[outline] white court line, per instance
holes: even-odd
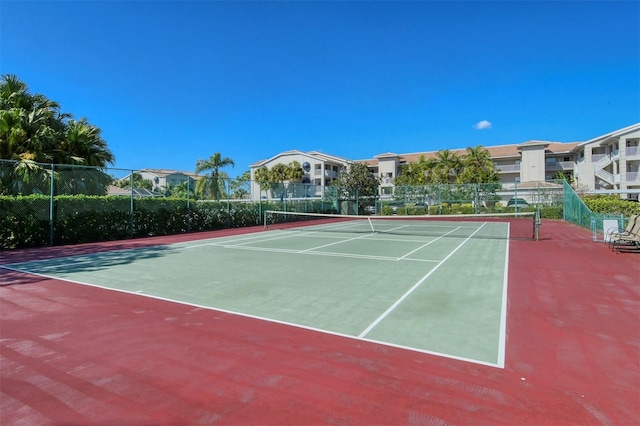
[[[507,305],[508,279],[509,261],[509,254],[510,246],[507,242],[507,246],[505,252],[505,262],[503,282],[503,286],[502,303],[500,323],[497,364],[500,368],[504,368],[505,364],[506,350],[506,334],[507,312],[506,313]],[[507,235],[510,236],[510,223],[507,222]]]
[[[385,318],[428,278],[468,241],[488,223],[484,222],[481,226],[477,228],[474,232],[461,243],[450,253],[431,270],[425,275],[412,287],[392,305],[360,334],[358,337],[363,338]]]
[[[264,238],[265,234],[257,234],[249,236],[246,235],[238,237],[226,237],[216,238],[209,240],[205,243],[199,244],[181,243],[181,248],[189,249],[194,248],[211,245],[212,244],[216,244],[221,241],[224,242],[232,242],[241,241],[254,240]]]
[[[356,254],[332,252],[313,251],[277,248],[256,247],[248,246],[231,245],[229,246],[221,246],[219,247],[230,249],[255,251],[274,252],[295,254],[308,255],[314,255],[335,257],[350,258],[391,261],[395,262],[399,260],[417,261],[422,262],[437,263],[441,260],[419,259],[400,259],[396,257]]]
[[[412,251],[397,259],[400,260],[405,259],[405,258],[414,253],[442,238],[451,233],[456,231],[457,230],[461,228],[459,227],[456,228],[438,237],[433,240],[426,243]]]
[[[242,317],[249,318],[311,331],[340,337],[358,341],[361,341],[422,353],[486,366],[504,368],[504,367],[489,362],[432,351],[387,342],[364,338],[357,336],[289,322],[230,310],[211,306],[204,305],[148,294],[94,284],[38,273],[26,271],[6,266],[0,265],[0,269],[5,269],[37,276],[49,279],[97,288],[109,291],[134,295],[139,297],[143,297],[207,310],[221,312]]]
[[[361,235],[357,237],[354,237],[338,241],[323,245],[314,247],[307,249],[301,251],[302,253],[312,251],[318,249],[327,247],[352,241],[365,238],[370,236],[372,234],[364,234],[366,235]]]

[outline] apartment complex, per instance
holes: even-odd
[[[164,191],[170,187],[175,186],[183,182],[190,181],[191,186],[195,188],[195,183],[199,176],[194,173],[182,171],[162,169],[143,169],[134,172],[140,175],[142,179],[151,181],[153,186],[152,190],[156,192],[160,192]],[[131,175],[127,175],[119,180],[127,181]]]
[[[570,174],[581,188],[587,190],[619,193],[621,197],[638,200],[640,189],[640,123],[582,142],[558,142],[533,140],[517,144],[487,147],[502,183],[506,187],[550,180],[559,172]],[[252,186],[251,191],[252,200],[262,197],[272,198],[270,194],[264,194],[254,178],[256,170],[261,167],[270,168],[279,163],[288,164],[295,160],[303,166],[304,175],[299,185],[294,185],[295,191],[287,193],[291,197],[317,197],[324,195],[324,189],[340,172],[355,162],[366,163],[373,174],[381,178],[380,195],[393,194],[394,178],[400,174],[404,165],[418,161],[422,156],[427,160],[436,156],[437,151],[400,154],[389,152],[377,155],[373,159],[351,160],[316,152],[288,151],[251,165]],[[467,149],[451,149],[457,155],[464,155]]]
[[[346,170],[353,161],[344,158],[326,154],[315,151],[308,152],[304,152],[296,150],[291,150],[276,155],[268,159],[260,161],[250,166],[251,178],[251,198],[253,199],[277,197],[282,192],[275,187],[270,193],[266,193],[261,188],[255,177],[255,171],[262,167],[271,168],[278,163],[287,165],[295,160],[303,167],[304,175],[298,185],[292,185],[288,192],[288,196],[295,198],[312,197],[320,197],[324,195],[324,190],[332,181],[336,179],[341,171]]]

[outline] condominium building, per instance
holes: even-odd
[[[195,182],[200,177],[196,174],[191,172],[162,169],[142,169],[134,172],[134,173],[139,175],[144,180],[148,180],[152,182],[152,191],[163,191],[172,186],[174,186],[184,182],[190,181],[191,186],[195,188]],[[119,180],[127,182],[130,178],[130,174]]]
[[[309,197],[320,197],[324,195],[324,190],[331,182],[337,178],[339,173],[349,167],[352,161],[344,158],[326,154],[315,151],[308,152],[304,152],[296,150],[291,150],[276,155],[268,159],[260,161],[250,166],[251,178],[251,199],[268,198],[277,198],[283,193],[277,188],[273,188],[268,191],[264,190],[257,181],[255,175],[256,170],[263,167],[270,169],[277,164],[283,164],[287,165],[295,161],[301,165],[304,172],[303,176],[299,183],[303,185],[293,185],[288,192],[288,196],[296,198]]]
[[[516,144],[486,147],[490,154],[502,182],[506,187],[551,180],[560,172],[571,175],[579,187],[585,190],[619,193],[622,198],[638,199],[640,191],[640,123],[582,142],[561,142],[532,140]],[[300,183],[309,184],[308,191],[300,188],[297,193],[289,196],[322,196],[323,188],[336,178],[339,172],[355,162],[366,163],[373,174],[381,178],[380,195],[392,194],[394,189],[394,178],[400,174],[404,165],[416,162],[422,157],[426,160],[436,157],[437,151],[402,154],[388,152],[377,155],[370,159],[352,160],[316,152],[288,151],[251,165],[252,182],[256,168],[262,167],[270,168],[277,163],[288,164],[294,160],[303,165],[304,175]],[[252,185],[252,198],[259,198],[260,188],[255,181]],[[460,156],[466,154],[466,149],[450,149]]]

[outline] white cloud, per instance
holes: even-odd
[[[483,120],[472,126],[477,130],[489,129],[493,126],[492,125],[489,121],[485,120]]]

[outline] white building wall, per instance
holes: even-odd
[[[545,152],[544,145],[534,145],[532,146],[522,146],[521,149],[522,155],[520,173],[520,178],[521,182],[528,182],[545,181]]]

